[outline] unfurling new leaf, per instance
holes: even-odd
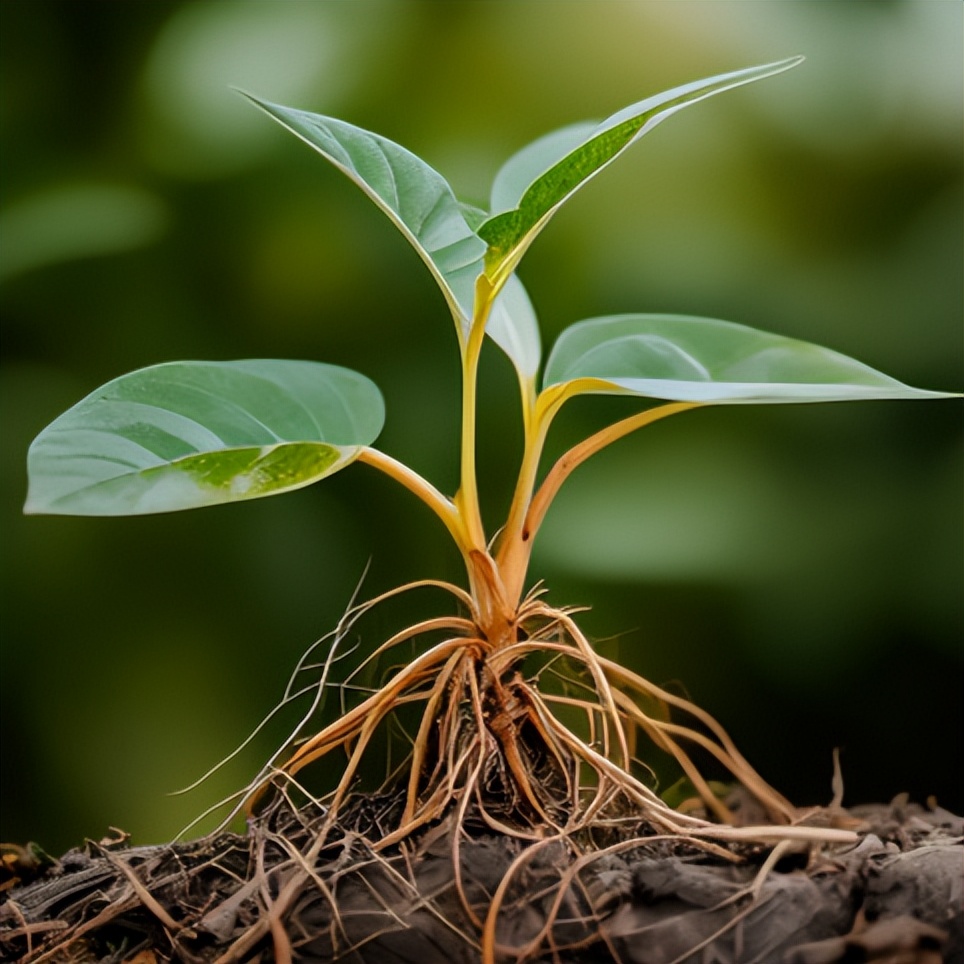
[[[714,95],[790,69],[803,61],[801,56],[777,62],[719,75],[683,85],[637,103],[614,114],[598,125],[576,124],[547,135],[524,148],[509,160],[497,176],[493,189],[493,216],[477,230],[489,247],[485,257],[485,271],[496,288],[511,274],[533,239],[568,198],[636,141],[663,120],[680,110]]]

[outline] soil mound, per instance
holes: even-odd
[[[535,840],[497,834],[469,814],[458,832],[445,820],[391,847],[378,849],[377,808],[367,801],[334,824],[320,807],[295,809],[281,801],[250,822],[247,834],[221,833],[186,843],[138,847],[121,837],[87,845],[44,867],[28,850],[4,860],[7,879],[0,897],[0,954],[5,960],[142,964],[248,961],[350,962],[354,964],[474,964],[478,962],[623,962],[627,964],[829,964],[868,961],[893,964],[964,962],[964,820],[936,807],[923,807],[898,798],[890,804],[824,812],[824,817],[857,828],[860,842],[843,847],[785,841],[775,847],[744,843],[708,846],[634,827]]]

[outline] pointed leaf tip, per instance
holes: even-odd
[[[800,403],[873,399],[915,399],[953,397],[953,393],[937,392],[913,388],[840,353],[813,344],[714,319],[683,316],[636,314],[593,318],[575,324],[561,334],[547,362],[544,386],[570,383],[573,394],[617,393],[674,401],[716,404]]]
[[[614,114],[598,125],[584,122],[548,134],[524,148],[511,158],[497,175],[493,187],[493,215],[478,228],[479,235],[488,245],[485,261],[486,274],[497,286],[511,273],[534,238],[563,203],[632,144],[663,120],[680,110],[716,94],[780,73],[799,64],[804,57],[796,56],[781,61],[726,73],[683,85],[641,101]]]

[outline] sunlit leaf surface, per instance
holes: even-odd
[[[256,498],[298,488],[325,477],[350,463],[379,434],[385,416],[378,388],[364,376],[344,368],[305,361],[251,360],[230,362],[174,362],[141,369],[105,384],[58,418],[35,439],[28,454],[29,487],[26,512],[86,515],[122,515],[155,513]]]
[[[555,130],[530,143],[511,156],[498,171],[492,185],[490,204],[493,215],[515,208],[529,187],[536,179],[594,136],[600,126],[597,121],[584,121]]]
[[[672,315],[629,314],[588,319],[572,326],[560,335],[547,363],[544,386],[572,382],[579,393],[628,393],[665,400],[710,403],[775,403],[948,397],[948,393],[914,389],[853,359],[823,347],[720,320]]]

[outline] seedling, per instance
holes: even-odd
[[[256,105],[349,177],[399,228],[437,281],[454,321],[462,372],[460,485],[452,497],[373,444],[383,426],[383,400],[376,386],[357,371],[309,361],[257,360],[160,364],[121,376],[90,394],[46,428],[30,446],[27,512],[99,515],[158,513],[275,495],[308,485],[358,462],[382,472],[424,502],[448,530],[466,566],[468,589],[437,582],[459,602],[460,612],[420,622],[381,644],[367,662],[414,640],[422,648],[381,687],[305,742],[278,769],[266,768],[250,796],[262,794],[269,780],[293,780],[305,766],[339,749],[348,754],[344,773],[327,802],[333,813],[345,802],[374,733],[404,704],[423,707],[401,782],[405,802],[396,826],[381,843],[398,839],[457,804],[461,814],[472,804],[493,827],[521,832],[582,827],[601,815],[631,811],[665,833],[712,834],[709,821],[668,807],[633,770],[639,734],[676,758],[709,815],[727,823],[732,815],[691,759],[687,747],[697,746],[720,762],[759,800],[774,823],[790,823],[795,810],[753,771],[718,724],[697,707],[595,653],[568,610],[552,607],[526,582],[530,553],[548,508],[565,480],[586,459],[623,436],[658,420],[704,406],[946,397],[946,393],[914,389],[835,351],[724,321],[659,314],[626,314],[579,321],[560,335],[543,367],[536,314],[515,270],[534,239],[569,198],[662,120],[709,97],[785,71],[801,61],[795,58],[693,82],[629,106],[603,121],[574,124],[535,140],[508,160],[495,177],[488,211],[458,202],[447,182],[418,157],[385,138],[338,120],[250,98]],[[525,448],[505,523],[493,534],[482,525],[476,474],[477,370],[486,334],[508,357],[516,372]],[[546,433],[567,400],[586,393],[639,397],[647,405],[579,442],[540,475]],[[578,674],[571,686],[539,686],[563,662]],[[670,712],[689,714],[695,726],[674,721]],[[349,623],[371,606],[353,609]]]

